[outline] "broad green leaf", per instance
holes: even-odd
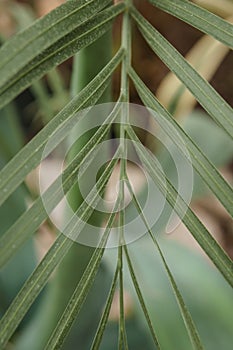
[[[177,123],[172,116],[168,113],[145,85],[132,68],[129,73],[144,104],[156,112],[156,116],[152,112],[152,116],[161,127],[185,156],[184,151],[173,131],[175,129],[183,139],[191,156],[192,165],[204,181],[221,202],[224,206],[231,216],[233,216],[233,192],[230,186],[219,173],[212,163],[207,158],[197,146]],[[189,162],[191,159],[187,158]]]
[[[53,118],[54,112],[51,103],[51,96],[50,96],[44,83],[42,80],[38,80],[40,81],[35,81],[30,88],[30,90],[35,98],[41,114],[42,114],[42,120],[43,120],[45,124]]]
[[[195,111],[183,122],[183,127],[185,131],[189,136],[202,150],[205,155],[214,165],[218,169],[222,169],[226,168],[232,159],[233,151],[233,144],[226,133],[211,120],[204,112]],[[194,177],[193,190],[193,196],[198,197],[196,196],[202,197],[210,192],[204,181],[200,177],[195,171]]]
[[[233,135],[233,110],[227,103],[211,86],[207,81],[200,76],[174,47],[146,20],[140,14],[137,10],[133,9],[131,12],[133,17],[136,21],[142,34],[152,49],[161,59],[177,76],[193,94],[203,107],[224,130],[229,134],[232,139]]]
[[[40,117],[45,126],[53,117],[60,110],[69,102],[69,96],[67,90],[65,90],[64,83],[61,78],[58,70],[55,68],[47,73],[47,79],[49,87],[52,91],[52,96],[48,89],[46,83],[43,79],[35,81],[29,88],[31,92],[35,99],[35,102],[37,106]],[[56,80],[56,88],[54,85]]]
[[[135,147],[141,160],[143,165],[152,179],[157,185],[161,192],[166,198],[169,204],[173,207],[177,214],[177,215],[181,217],[182,221],[205,252],[231,286],[233,286],[233,262],[227,255],[196,216],[186,203],[180,196],[170,182],[166,179],[166,187],[163,182],[164,176],[150,153],[142,146],[132,128],[128,128],[127,131],[130,137],[135,143]],[[179,202],[176,201],[178,197]]]
[[[116,104],[114,109],[106,119],[104,124],[100,126],[94,135],[62,173],[52,184],[33,204],[26,212],[19,217],[19,218],[0,239],[0,267],[2,267],[20,247],[30,235],[32,235],[62,199],[67,192],[77,179],[77,173],[80,168],[79,176],[82,176],[85,167],[81,167],[82,163],[87,158],[86,163],[91,162],[95,156],[95,146],[104,139],[110,127],[112,122],[120,110],[120,104]],[[44,203],[48,204],[45,210]],[[60,186],[62,180],[62,191]]]
[[[117,162],[120,153],[118,149],[99,179],[96,185],[97,185],[99,192],[96,192],[95,188],[91,191],[87,197],[87,202],[84,201],[65,228],[66,232],[66,236],[61,233],[40,263],[25,283],[19,292],[0,322],[0,347],[4,347],[27,312],[47,282],[51,274],[64,257],[74,243],[73,239],[77,238],[80,233],[93,212],[93,207],[98,203],[100,199],[99,195],[103,194],[106,185]],[[90,206],[86,204],[90,202]]]
[[[15,105],[14,106],[13,102],[0,111],[0,118],[4,118],[0,123],[0,146],[2,155],[5,160],[8,161],[23,147],[24,141],[24,134],[19,122],[19,117],[16,110]]]
[[[112,283],[106,303],[101,319],[96,332],[95,337],[91,346],[91,350],[97,350],[101,347],[100,346],[103,336],[105,330],[109,315],[113,299],[116,288],[119,270],[118,269],[118,265],[115,271]]]
[[[156,345],[156,349],[160,350],[160,345],[156,334],[149,314],[147,308],[142,294],[141,289],[137,280],[136,275],[134,271],[133,265],[130,258],[127,247],[128,246],[124,245],[124,250],[126,257],[128,266],[133,284],[136,292],[143,312],[147,322],[149,328],[155,345]]]
[[[59,134],[59,130],[63,130],[63,126],[68,120],[72,123],[77,112],[91,105],[95,104],[100,96],[99,94],[99,90],[109,78],[122,59],[124,51],[120,49],[117,54],[113,58],[97,76],[61,111],[19,152],[2,170],[0,173],[0,206],[19,185],[30,172],[34,168],[41,162],[44,148],[50,137],[55,133]],[[54,148],[62,141],[61,137],[55,145],[54,143]]]
[[[153,232],[157,239],[185,302],[195,323],[201,338],[205,350],[218,350],[221,348],[228,350],[232,349],[233,336],[232,331],[233,317],[232,288],[223,278],[203,254],[192,247],[188,247],[182,242],[177,242],[175,238],[162,233]],[[171,350],[177,349],[182,350],[192,349],[192,345],[190,341],[173,291],[157,250],[152,243],[149,235],[146,235],[128,247],[134,269],[139,281],[141,289],[150,311],[150,316],[160,341],[162,349]],[[139,319],[143,322],[143,317],[136,293],[130,292],[135,306],[135,312]],[[130,287],[130,276],[126,276],[128,283]]]
[[[29,239],[26,243],[17,253],[14,257],[4,268],[0,269],[0,319],[17,293],[36,265],[36,257],[33,240]],[[24,135],[18,123],[18,116],[14,104],[10,104],[0,111],[0,168],[2,168],[24,144]],[[0,209],[0,235],[1,239],[5,231],[22,215],[26,208],[25,200],[27,195],[26,189],[21,185],[3,204]],[[25,318],[23,326],[29,319],[36,306],[35,304],[31,313]]]
[[[211,162],[215,164],[216,167],[220,168],[226,166],[231,161],[233,153],[233,143],[229,137],[225,134],[223,130],[210,119],[205,113],[201,111],[196,110],[189,114],[182,124],[185,131],[196,144],[200,147]]]
[[[79,50],[95,41],[108,30],[110,29],[113,19],[124,10],[124,5],[121,3],[105,10],[95,16],[89,21],[73,30],[72,32],[61,39],[30,61],[30,64],[25,65],[22,69],[18,70],[16,74],[12,74],[10,78],[6,84],[3,84],[0,95],[0,108],[10,101],[37,79],[41,78],[44,74],[73,55]]]
[[[164,255],[157,240],[154,236],[152,232],[141,207],[134,193],[129,181],[127,181],[127,185],[133,199],[134,204],[137,209],[138,213],[141,217],[154,244],[158,251],[163,264],[168,276],[171,285],[174,293],[182,315],[187,330],[194,349],[198,350],[203,349],[199,335],[195,325],[185,303],[170,269],[167,263]],[[133,271],[133,268],[131,261],[129,259],[129,255],[126,247],[125,249],[126,255],[130,270]],[[133,276],[131,272],[132,279],[136,276],[133,272]],[[152,329],[153,327],[151,323]]]
[[[186,0],[175,0],[177,1],[169,0],[149,0],[154,6],[159,8],[195,27],[205,33],[216,38],[218,40],[228,46],[232,48],[233,46],[233,26],[229,23],[221,18],[210,12]]]

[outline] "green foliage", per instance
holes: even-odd
[[[150,47],[191,92],[219,127],[199,122],[203,127],[216,133],[219,148],[223,149],[233,139],[233,110],[214,89],[150,23],[137,11],[132,0],[125,0],[114,4],[109,0],[70,0],[17,34],[7,41],[0,50],[0,107],[11,108],[8,104],[31,84],[48,118],[52,118],[34,138],[23,147],[17,124],[8,127],[15,132],[14,143],[9,144],[7,138],[1,137],[0,143],[7,163],[0,172],[0,203],[3,207],[0,215],[4,214],[4,207],[13,195],[15,204],[19,200],[19,212],[6,227],[0,239],[0,267],[2,268],[19,254],[25,242],[32,242],[31,237],[77,181],[77,171],[84,175],[83,162],[86,167],[95,159],[95,149],[106,137],[116,118],[120,116],[120,143],[114,155],[97,180],[98,191],[102,195],[116,164],[120,162],[119,191],[115,206],[116,211],[125,201],[124,182],[128,187],[134,205],[144,224],[150,240],[149,249],[156,254],[168,278],[164,288],[171,288],[182,318],[177,333],[183,335],[185,344],[194,349],[215,349],[213,343],[208,344],[203,328],[199,325],[186,290],[176,282],[176,274],[170,266],[174,263],[163,250],[163,244],[146,220],[140,204],[129,182],[126,171],[128,150],[127,139],[132,139],[140,162],[186,226],[215,266],[213,281],[217,276],[224,287],[219,291],[229,300],[229,286],[233,287],[233,264],[231,260],[174,187],[167,173],[164,180],[164,175],[149,151],[147,152],[130,124],[128,105],[117,103],[103,124],[89,136],[86,143],[79,145],[77,154],[72,158],[63,172],[41,196],[40,195],[26,211],[22,193],[25,189],[22,184],[27,176],[48,154],[43,151],[50,138],[56,136],[51,151],[57,147],[71,131],[77,121],[86,115],[76,113],[98,103],[104,93],[115,70],[121,65],[121,81],[119,102],[129,102],[129,80],[131,79],[144,105],[156,111],[156,121],[185,157],[185,152],[176,136],[180,134],[191,156],[189,160],[203,183],[217,197],[229,214],[233,217],[233,190],[216,168],[222,162],[200,144],[202,139],[178,124],[147,87],[132,67],[131,22],[137,26]],[[126,209],[109,215],[105,231],[96,249],[87,248],[88,259],[80,259],[79,271],[83,275],[78,278],[64,309],[58,316],[58,322],[52,333],[45,336],[46,349],[61,349],[90,291],[102,263],[111,229],[117,221],[119,240],[111,284],[100,321],[93,339],[89,339],[90,349],[100,349],[108,328],[107,323],[115,291],[119,287],[119,310],[118,349],[127,349],[131,347],[127,334],[127,323],[124,308],[124,284],[131,281],[143,314],[147,328],[156,349],[171,348],[166,336],[166,328],[172,332],[170,325],[163,322],[161,309],[156,316],[156,305],[145,294],[132,257],[133,245],[130,250],[125,244],[124,228]],[[74,215],[67,226],[68,236],[61,232],[45,256],[25,282],[0,321],[0,349],[4,349],[31,307],[57,267],[76,245],[75,241],[94,212],[90,204],[97,204],[100,198],[93,188],[88,195],[89,203],[78,198],[77,203],[81,202],[77,210],[78,218]],[[49,73],[52,86],[58,77],[51,69],[93,43],[110,30],[113,20],[123,13],[121,47],[110,61],[97,73],[93,65],[93,73],[88,68],[91,80],[81,91],[77,85],[78,69],[76,64],[72,89],[72,99],[53,118],[53,111],[45,109],[49,99],[38,79]],[[233,26],[219,17],[186,0],[148,0],[156,7],[175,16],[232,48],[233,44]],[[174,331],[175,348],[183,349]],[[232,154],[232,143],[226,156],[227,162]],[[49,202],[49,209],[44,208],[43,200]],[[206,284],[201,280],[196,282],[201,288]],[[60,192],[59,185],[61,179],[64,193]],[[227,309],[222,298],[220,298],[223,309]],[[130,272],[124,277],[126,265]],[[160,326],[158,316],[162,319]],[[221,308],[216,308],[218,314]]]

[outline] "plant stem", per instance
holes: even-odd
[[[124,104],[122,108],[121,120],[120,129],[120,145],[122,149],[122,157],[120,163],[120,178],[119,195],[121,200],[120,205],[121,210],[119,216],[119,232],[120,230],[119,239],[118,255],[119,273],[119,303],[120,307],[119,326],[119,331],[118,348],[119,350],[123,349],[128,350],[127,338],[126,331],[125,323],[124,302],[124,293],[123,270],[123,250],[122,246],[124,243],[124,228],[125,222],[124,205],[125,199],[124,182],[126,177],[127,167],[127,146],[126,133],[125,126],[129,119],[129,85],[128,68],[131,63],[131,27],[129,14],[128,10],[126,10],[123,17],[122,34],[122,47],[124,48],[125,54],[122,62],[121,75],[121,99]],[[131,0],[125,0],[128,9],[131,4]]]

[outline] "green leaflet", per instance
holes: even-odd
[[[205,182],[222,203],[231,216],[233,216],[233,193],[232,189],[229,184],[225,181],[211,162],[207,158],[193,141],[189,137],[181,127],[177,123],[173,118],[164,108],[145,85],[133,69],[129,69],[129,73],[135,84],[137,90],[145,105],[149,107],[156,112],[156,117],[153,113],[152,115],[159,124],[169,136],[173,142],[177,145],[182,153],[183,151],[182,147],[179,143],[176,136],[172,130],[176,130],[182,137],[186,145],[191,157],[192,164],[196,170]]]
[[[119,205],[119,198],[115,204],[114,209],[109,218],[105,229],[101,239],[92,256],[87,267],[86,268],[81,279],[76,288],[70,300],[53,333],[46,346],[46,350],[55,349],[59,349],[62,345],[70,329],[84,302],[96,275],[102,259],[108,239],[114,220],[116,215],[115,211]]]
[[[82,163],[82,161],[90,155],[90,159],[86,162],[89,162],[93,160],[95,156],[95,151],[94,147],[104,138],[110,127],[110,122],[113,121],[120,109],[120,105],[117,104],[106,120],[106,124],[104,124],[100,127],[89,141],[77,155],[73,161],[53,183],[33,204],[26,212],[22,214],[19,218],[7,231],[0,239],[0,267],[2,267],[17,251],[29,236],[33,234],[52,211],[75,182],[77,175],[76,175]],[[82,168],[79,174],[79,176],[82,176],[83,168]],[[60,183],[62,178],[62,190],[61,192]],[[45,210],[44,203],[48,203]],[[101,92],[102,88],[98,91]]]
[[[18,69],[16,73],[11,73],[11,74],[7,82],[0,85],[0,107],[2,107],[14,98],[27,87],[31,85],[35,80],[40,78],[47,72],[73,55],[79,50],[95,41],[108,30],[110,29],[112,21],[117,15],[123,11],[124,5],[121,3],[105,10],[93,17],[86,23],[76,28],[70,33],[60,39],[45,50],[40,52],[40,53],[21,69]],[[21,53],[18,54],[17,59],[21,60]]]
[[[72,124],[72,117],[74,121],[75,115],[78,111],[96,103],[98,99],[99,90],[104,83],[111,75],[120,62],[123,56],[123,50],[119,50],[117,54],[113,58],[95,78],[62,110],[24,147],[2,170],[0,173],[0,206],[18,186],[30,172],[34,168],[42,161],[42,156],[44,148],[51,135],[55,133],[59,134],[59,130],[63,130],[63,126],[69,119]],[[63,131],[63,138],[58,137],[57,144],[54,144],[54,148],[62,141],[65,136]]]
[[[107,324],[111,306],[112,304],[113,299],[117,283],[118,274],[119,272],[118,267],[117,265],[115,272],[112,283],[109,293],[104,310],[98,327],[96,332],[95,337],[91,346],[91,350],[98,350],[100,346],[103,335]]]
[[[122,47],[113,58],[89,84],[46,125],[44,129],[15,156],[0,173],[0,204],[4,203],[30,172],[47,155],[42,153],[51,136],[57,136],[54,148],[61,142],[77,120],[74,115],[79,111],[97,102],[108,84],[112,74],[121,62],[121,101],[129,103],[129,77],[131,78],[143,103],[157,113],[157,121],[179,148],[179,142],[169,125],[181,135],[190,153],[192,164],[204,181],[233,217],[233,191],[206,156],[161,105],[143,83],[131,67],[131,46],[130,15],[135,21],[145,39],[154,51],[188,88],[212,117],[232,138],[233,128],[232,109],[219,95],[151,25],[133,8],[131,0],[126,0],[110,7],[111,0],[70,0],[11,39],[0,49],[0,107],[5,105],[48,71],[93,42],[110,29],[114,18],[125,10],[122,29]],[[129,126],[128,135],[135,143],[135,148],[144,167],[166,196],[167,200],[182,218],[184,223],[230,285],[233,286],[232,262],[198,219],[182,198],[177,203],[177,192],[168,180],[166,189],[163,181],[163,175],[151,156],[139,142],[136,135]],[[54,244],[23,287],[0,322],[0,348],[4,347],[48,280],[50,275],[68,252],[74,242],[61,233]],[[125,321],[123,289],[123,252],[125,254],[134,287],[155,344],[159,349],[159,343],[137,279],[132,261],[127,248],[120,245],[118,249],[118,262],[104,311],[91,349],[98,349],[103,336],[118,278],[120,290],[119,300],[120,306],[118,347],[128,349]],[[228,46],[233,48],[233,26],[220,18],[186,0],[148,0],[154,5],[212,36]],[[105,250],[97,247],[68,305],[47,345],[47,349],[57,349],[61,347],[91,287]],[[0,241],[0,266],[4,264],[20,246],[39,226],[48,215],[43,206],[43,198],[39,197],[28,211],[23,214],[7,231]],[[67,168],[62,175],[64,193],[68,191],[75,181],[75,174],[85,156],[86,151],[90,156],[89,163],[94,157],[93,147],[102,141],[110,126],[102,125]],[[202,345],[194,324],[158,243],[154,241],[157,247],[175,295],[194,349],[202,349]],[[126,128],[121,126],[120,134],[123,139],[115,156],[102,173],[97,183],[101,195],[118,159],[127,155]],[[51,211],[62,198],[57,186],[57,179],[43,195],[48,200]],[[67,225],[68,233],[72,236],[82,232],[82,222],[75,217]],[[84,202],[78,209],[79,217],[86,222],[94,210]],[[124,237],[124,211],[119,214],[120,234],[122,241]],[[106,241],[115,216],[111,214],[103,240]],[[120,180],[126,180],[126,162],[121,160],[121,171]],[[99,202],[94,190],[87,195],[92,204]],[[37,93],[46,108],[46,103],[40,86],[37,84]],[[142,212],[135,196],[131,193],[137,210]],[[121,122],[127,124],[127,109],[122,116]],[[120,201],[124,201],[124,190],[121,182]],[[114,121],[113,114],[108,124]]]
[[[135,147],[142,162],[145,168],[152,179],[158,186],[161,192],[165,195],[168,202],[174,209],[179,216],[181,216],[183,222],[192,234],[196,240],[210,258],[212,262],[216,265],[218,269],[231,286],[233,286],[233,261],[230,259],[219,245],[189,207],[179,195],[175,189],[167,179],[166,180],[167,189],[163,182],[163,175],[149,152],[145,152],[145,148],[142,146],[132,128],[128,128],[127,131],[130,137],[135,143]],[[179,204],[175,201],[179,198]]]
[[[152,49],[162,60],[177,76],[192,93],[200,103],[219,125],[229,134],[232,139],[233,136],[233,110],[215,90],[211,86],[206,80],[202,78],[173,46],[155,29],[151,26],[149,22],[143,18],[137,10],[132,9],[132,16],[136,21],[144,37]]]
[[[209,35],[214,37],[221,42],[226,45],[232,48],[233,46],[233,25],[212,13],[186,0],[175,0],[177,1],[169,0],[149,0],[154,6],[159,8],[184,21],[200,30]]]
[[[96,195],[95,188],[88,194],[87,203],[84,201],[78,209],[77,214],[80,219],[79,220],[75,214],[66,227],[66,237],[61,233],[40,263],[25,283],[20,291],[1,320],[0,323],[0,346],[4,346],[10,338],[28,310],[47,282],[50,275],[71,247],[74,242],[73,241],[81,232],[86,222],[87,222],[93,211],[93,206],[99,201],[98,192]],[[119,154],[119,148],[114,157],[110,162],[98,181],[97,185],[100,193],[102,193],[111,174],[114,167],[118,160]],[[88,200],[91,206],[88,205]]]
[[[17,34],[10,40],[4,44],[0,51],[0,87],[4,87],[7,82],[25,66],[29,64],[31,60],[37,57],[40,53],[48,48],[71,32],[81,24],[89,19],[100,10],[111,2],[108,0],[90,0],[86,1],[70,0],[47,15],[40,19],[34,22],[31,26]]]
[[[199,335],[191,316],[189,312],[182,296],[177,285],[170,269],[167,263],[164,255],[160,247],[158,242],[151,231],[139,202],[138,201],[134,193],[129,181],[127,181],[127,185],[133,199],[135,207],[136,207],[138,212],[141,216],[147,230],[154,244],[158,251],[163,264],[168,276],[171,285],[176,298],[187,330],[189,334],[194,349],[199,350],[203,349]],[[129,268],[132,279],[136,290],[145,316],[153,337],[157,342],[157,338],[155,338],[154,329],[144,302],[141,293],[136,277],[130,257],[128,252],[126,246],[124,247]]]

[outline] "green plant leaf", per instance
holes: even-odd
[[[152,49],[161,59],[177,76],[193,94],[203,107],[224,130],[233,138],[233,112],[231,107],[227,103],[211,86],[207,81],[200,76],[197,72],[169,42],[146,20],[140,14],[134,7],[131,12],[133,17],[137,23],[143,36]]]
[[[86,108],[91,105],[95,104],[99,97],[99,90],[109,78],[122,59],[124,51],[120,49],[110,62],[104,68],[74,99],[50,121],[25,147],[4,167],[0,173],[0,206],[19,185],[30,172],[33,169],[41,162],[44,148],[49,139],[55,132],[59,134],[59,130],[63,130],[63,125],[68,121],[72,123],[72,119],[74,120],[76,113],[82,109]],[[62,140],[60,135],[57,144],[54,144],[54,149]],[[67,136],[63,132],[64,137]]]
[[[134,193],[129,181],[128,179],[127,185],[133,199],[134,204],[137,209],[138,213],[141,217],[154,244],[158,251],[163,264],[168,276],[171,285],[176,298],[178,304],[187,330],[194,349],[198,350],[203,349],[199,335],[195,325],[185,303],[170,269],[167,263],[164,255],[157,241],[152,232],[141,207]],[[129,268],[131,272],[132,279],[136,278],[134,273],[132,264],[129,258],[129,256],[126,246],[125,250]],[[139,290],[140,292],[140,288],[138,286]],[[151,325],[153,327],[152,322]],[[136,289],[136,284],[135,287]]]
[[[97,183],[98,192],[94,189],[89,194],[86,202],[84,201],[65,228],[67,235],[65,236],[61,233],[40,263],[25,283],[3,317],[0,322],[0,347],[4,347],[10,338],[32,304],[48,281],[51,274],[64,257],[74,243],[75,238],[80,234],[83,228],[90,217],[94,209],[93,208],[100,199],[99,194],[103,194],[104,189],[118,160],[120,152],[119,147],[114,156],[102,174]]]
[[[94,135],[62,173],[52,184],[33,204],[8,230],[0,239],[0,267],[2,267],[17,251],[29,236],[33,234],[56,206],[61,201],[63,197],[73,185],[77,179],[77,172],[80,168],[79,176],[82,176],[84,169],[81,165],[84,160],[88,157],[88,163],[94,159],[95,155],[94,148],[106,135],[110,127],[112,122],[118,113],[121,107],[120,104],[116,104],[110,115],[106,118],[105,123],[101,125]],[[62,192],[60,188],[61,180],[62,182]],[[48,203],[45,210],[44,203]]]
[[[208,256],[231,286],[233,286],[233,263],[223,250],[196,216],[169,181],[166,177],[166,187],[163,182],[164,176],[152,156],[148,151],[146,153],[144,146],[142,146],[132,128],[127,128],[127,132],[132,140],[135,141],[135,147],[142,162],[145,168],[152,179],[157,185],[168,202],[174,209],[185,225]],[[176,202],[178,197],[179,202]]]
[[[106,303],[101,319],[96,332],[95,337],[91,346],[91,350],[97,350],[101,347],[100,346],[103,336],[105,330],[109,315],[113,299],[116,288],[119,270],[117,265],[114,275],[112,283]]]
[[[233,26],[228,22],[224,20],[218,16],[186,0],[175,0],[177,1],[169,0],[149,0],[155,7],[159,8],[172,15],[195,27],[203,32],[212,36],[224,44],[232,48],[233,46]]]
[[[36,257],[33,240],[32,239],[27,241],[27,242],[7,265],[2,269],[0,269],[0,319],[6,310],[22,285],[36,266]],[[13,104],[10,104],[0,111],[0,168],[2,168],[13,156],[16,153],[23,147],[24,141],[24,134],[18,122],[18,116],[16,108]],[[26,189],[21,185],[4,203],[0,208],[0,240],[4,233],[20,216],[26,210],[26,205],[25,201],[27,193]],[[26,324],[36,307],[36,302],[30,313],[25,319],[22,327]]]
[[[134,271],[133,265],[130,258],[126,245],[124,245],[124,250],[126,257],[128,266],[133,284],[136,292],[143,312],[147,322],[149,328],[155,345],[156,345],[156,349],[158,349],[159,350],[160,348],[159,342],[152,323],[151,320],[150,316],[147,309],[142,293]]]
[[[60,39],[88,20],[100,10],[111,2],[108,0],[87,0],[89,1],[81,0],[72,0],[67,2],[42,18],[36,21],[30,26],[13,37],[4,44],[0,51],[0,87],[4,86],[10,78],[19,72],[25,65],[29,64],[31,60],[37,57],[41,52],[45,50]]]
[[[7,83],[0,85],[0,107],[3,106],[14,98],[34,81],[42,77],[47,72],[76,53],[80,49],[90,44],[96,40],[108,30],[110,29],[112,21],[117,15],[123,11],[124,7],[123,3],[115,5],[103,11],[95,16],[89,21],[73,30],[71,33],[65,36],[33,59],[21,69],[19,69],[16,73],[11,75]],[[17,59],[21,60],[20,53]]]
[[[218,169],[223,169],[227,167],[230,163],[232,159],[233,151],[233,142],[229,138],[227,134],[210,119],[208,117],[205,113],[197,111],[192,112],[183,123],[183,127],[185,131],[189,136],[202,150],[205,155],[214,165]],[[193,196],[197,197],[198,196],[202,197],[206,194],[209,194],[209,190],[204,181],[200,177],[196,172],[194,175],[194,181]]]
[[[230,186],[219,173],[212,163],[207,158],[197,146],[177,123],[174,119],[164,108],[145,85],[132,68],[129,73],[144,104],[156,112],[156,117],[154,113],[152,116],[166,133],[177,146],[181,152],[185,155],[184,151],[179,142],[177,137],[172,130],[171,125],[183,139],[186,145],[191,157],[191,163],[208,186],[221,202],[224,206],[231,216],[233,216],[233,192]],[[187,161],[190,161],[188,157]]]
[[[119,206],[119,197],[115,204],[114,209],[109,218],[105,229],[100,242],[93,254],[84,272],[82,277],[75,290],[68,304],[57,325],[46,346],[46,350],[60,349],[72,325],[82,306],[93,283],[102,259],[108,239],[114,220],[116,215],[115,211]]]
[[[205,350],[218,350],[222,348],[227,350],[231,350],[233,338],[232,329],[233,318],[232,289],[224,279],[203,254],[192,247],[188,247],[181,242],[177,242],[173,237],[162,233],[160,235],[153,231],[157,239],[178,286],[181,294],[195,323],[201,338]],[[148,234],[127,247],[129,251],[135,271],[137,275],[154,326],[157,332],[162,349],[171,350],[178,349],[183,350],[192,349],[192,345],[190,341],[173,291],[157,250],[154,246]],[[134,311],[142,323],[143,317],[136,293],[130,292],[135,306]],[[110,255],[107,261],[110,265],[112,256]],[[128,283],[130,285],[130,276],[126,276]]]
[[[105,89],[114,70],[122,61],[121,80],[121,97],[123,102],[129,102],[129,76],[131,77],[143,102],[158,114],[155,119],[189,161],[176,136],[181,135],[191,155],[191,162],[204,181],[233,217],[233,191],[209,160],[150,92],[130,66],[131,56],[131,40],[129,8],[133,17],[147,42],[167,66],[176,74],[224,131],[233,138],[233,124],[231,108],[216,92],[185,60],[131,5],[133,1],[129,0],[121,1],[110,7],[111,0],[70,0],[7,42],[0,51],[0,109],[26,88],[50,70],[81,49],[92,43],[111,28],[112,20],[119,14],[125,10],[122,29],[122,48],[98,75],[30,142],[13,159],[0,173],[0,204],[4,203],[26,177],[46,156],[44,149],[51,136],[57,135],[53,150],[63,140],[73,125],[77,123],[76,113],[97,102]],[[99,192],[94,189],[89,193],[87,202],[83,201],[74,217],[69,222],[67,226],[68,235],[60,234],[52,247],[24,285],[0,322],[0,348],[4,347],[47,282],[51,274],[68,252],[68,258],[73,242],[69,236],[77,237],[93,213],[93,206],[88,204],[96,204],[100,198],[117,162],[127,155],[127,136],[134,141],[136,150],[145,169],[183,221],[194,237],[230,285],[233,286],[233,264],[169,181],[164,186],[164,176],[151,154],[146,152],[130,125],[126,134],[128,115],[122,114],[120,133],[122,139],[118,150],[99,178],[97,185]],[[49,341],[46,349],[57,349],[61,347],[94,281],[104,253],[104,249],[115,215],[115,211],[110,217],[102,240],[92,256],[87,267]],[[39,226],[48,214],[43,205],[43,199],[48,199],[51,211],[62,198],[57,186],[60,181],[59,177],[40,198],[36,200],[30,209],[21,216],[8,230],[0,241],[0,267]],[[123,251],[125,253],[132,281],[155,344],[159,348],[157,337],[157,327],[155,333],[152,319],[142,295],[142,289],[137,280],[135,270],[127,247],[118,246],[118,261],[108,299],[91,349],[97,349],[101,342],[107,322],[118,277],[120,289],[120,308],[118,349],[128,349],[125,322],[123,285]],[[216,38],[225,44],[233,47],[233,26],[220,18],[185,0],[148,0],[153,4]],[[101,142],[114,119],[113,114],[108,126],[102,125],[62,174],[63,188],[65,194],[76,181],[75,174],[84,160],[87,167],[95,155],[93,149],[95,145]],[[179,290],[167,263],[169,256],[165,258],[161,249],[145,221],[147,228],[160,254],[191,340],[195,349],[202,349],[201,341]],[[124,192],[123,181],[126,181],[126,161],[121,161],[121,188],[117,203],[124,204]],[[124,212],[120,212],[120,236],[122,241],[124,234]],[[46,100],[40,85],[36,84],[38,96],[42,97],[41,102],[46,108]],[[134,203],[140,213],[142,211],[133,194]]]
[[[206,113],[198,111],[194,111],[185,118],[181,125],[184,131],[201,150],[207,159],[218,169],[223,169],[229,166],[232,159],[233,151],[233,143],[226,133],[208,117]],[[168,178],[172,181],[177,178],[177,170],[172,161],[169,153],[165,149],[161,149],[156,155]],[[192,196],[192,200],[194,200],[198,197],[204,197],[210,195],[210,190],[202,179],[194,169]],[[174,144],[170,147],[175,150],[176,146]],[[187,160],[183,160],[184,165]]]

